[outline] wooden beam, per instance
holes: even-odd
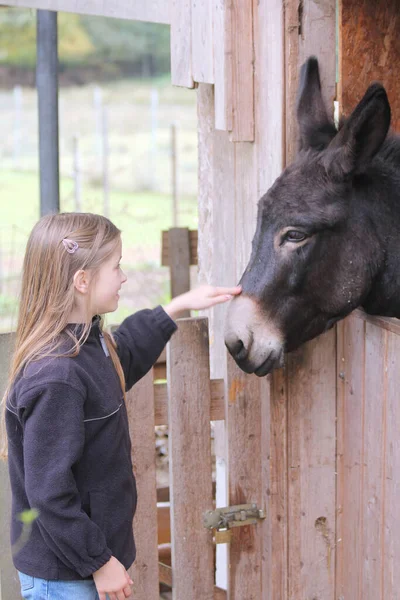
[[[172,84],[179,86],[190,88],[194,87],[192,68],[192,9],[191,0],[171,0],[171,74]]]
[[[217,380],[211,380],[211,398],[210,421],[224,420],[225,416],[224,395],[224,382],[221,378]],[[168,425],[168,397],[167,384],[164,383],[160,384],[155,384],[154,388],[155,388],[154,396],[155,400],[155,426]]]
[[[231,140],[235,142],[244,141],[254,142],[254,50],[253,27],[253,11],[252,0],[233,0],[231,13],[232,19],[232,73],[233,77],[232,88],[232,95],[233,117]]]
[[[197,250],[198,240],[198,230],[189,230],[190,258],[190,265],[198,265],[198,254]],[[162,231],[162,253],[161,262],[162,266],[170,266],[170,254],[169,231]]]
[[[137,546],[137,554],[136,559],[130,570],[130,574],[134,582],[134,596],[148,600],[159,600],[158,575],[157,500],[156,483],[156,467],[154,443],[154,410],[150,410],[154,405],[154,394],[153,373],[150,371],[128,392],[126,406],[129,422],[129,427],[132,443],[132,463],[137,482],[138,496],[137,509],[133,524],[133,528]]]
[[[215,91],[215,128],[219,130],[232,131],[232,4],[230,0],[217,0],[214,4],[214,13],[213,17],[214,25],[214,39],[219,41],[215,44],[214,51],[214,69]]]
[[[214,84],[214,68],[213,59],[214,51],[213,28],[213,8],[212,3],[208,0],[192,0],[192,61],[193,77],[196,82]],[[220,44],[216,37],[216,46]]]
[[[27,8],[50,10],[60,12],[66,12],[118,18],[167,24],[170,24],[170,0],[125,0],[14,0],[0,0],[0,5],[4,5],[12,7]]]
[[[172,566],[174,578],[174,598],[184,599],[191,598],[200,598],[204,600],[212,600],[214,588],[213,549],[212,534],[202,525],[202,518],[205,511],[213,508],[212,487],[212,467],[209,418],[211,401],[210,386],[208,323],[206,318],[197,319],[180,319],[178,329],[167,346],[167,359],[169,402],[169,466],[171,494],[171,524]],[[191,458],[188,462],[188,452]]]

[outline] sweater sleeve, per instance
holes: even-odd
[[[22,420],[24,432],[23,448],[24,454],[25,488],[30,507],[38,511],[37,524],[46,543],[53,552],[66,566],[75,570],[82,577],[87,577],[106,563],[112,554],[106,543],[105,537],[100,529],[82,509],[82,504],[73,473],[73,468],[82,454],[84,443],[84,397],[78,390],[64,382],[46,384],[45,388],[36,389],[36,393],[24,411]]]
[[[144,376],[155,363],[177,327],[176,323],[172,320],[162,307],[158,306],[153,310],[142,310],[125,319],[117,330],[113,333],[117,346],[117,351],[121,362],[125,377],[127,391],[140,379]]]

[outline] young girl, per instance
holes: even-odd
[[[153,365],[177,327],[174,320],[181,310],[203,309],[228,300],[241,289],[201,287],[173,299],[167,306],[139,312],[125,319],[112,338],[103,330],[100,315],[117,310],[120,288],[127,278],[120,268],[121,252],[120,230],[104,217],[92,214],[71,213],[44,216],[35,226],[28,241],[24,262],[19,317],[9,383],[4,399],[12,499],[11,539],[14,563],[19,573],[23,598],[33,600],[122,600],[130,596],[132,583],[127,572],[135,558],[132,522],[136,506],[136,488],[132,468],[125,394]],[[37,516],[26,539],[21,538],[22,529],[21,512],[35,509]]]

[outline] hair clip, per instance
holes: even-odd
[[[73,254],[74,254],[79,247],[78,243],[77,242],[67,238],[66,238],[62,240],[62,242],[63,244],[68,253]]]

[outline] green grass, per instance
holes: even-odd
[[[108,322],[117,323],[134,311],[145,307],[167,302],[169,298],[169,277],[168,270],[160,267],[161,243],[161,231],[172,226],[171,198],[166,195],[154,193],[132,193],[121,191],[112,191],[110,195],[111,219],[122,231],[123,253],[122,266],[134,284],[127,285],[122,295],[119,310],[108,317]],[[39,217],[39,182],[37,173],[0,171],[0,194],[2,210],[2,222],[0,228],[1,269],[3,278],[3,288],[0,292],[0,331],[7,331],[15,325],[17,294],[24,251],[29,232]],[[180,199],[179,208],[180,226],[186,226],[193,229],[197,227],[197,203],[195,197],[186,196]],[[82,204],[82,211],[103,213],[103,192],[99,187],[86,186]],[[61,211],[74,211],[73,183],[70,179],[62,178],[60,194],[61,198]]]

